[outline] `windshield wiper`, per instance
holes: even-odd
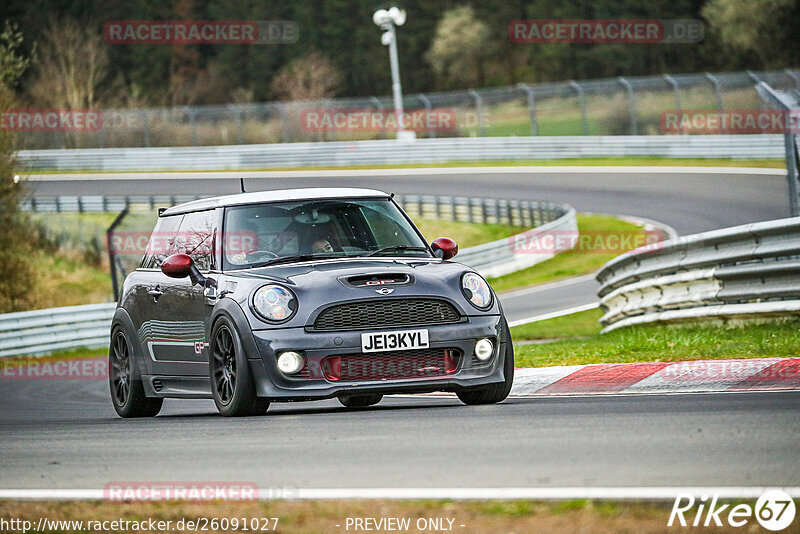
[[[361,255],[366,257],[379,255],[384,253],[393,252],[404,252],[408,251],[417,252],[428,252],[428,248],[424,247],[404,245],[396,245],[382,248],[371,252],[367,254]]]
[[[309,261],[319,259],[329,259],[346,257],[340,254],[302,254],[298,255],[293,255],[275,258],[254,264],[250,265],[249,268],[256,268],[279,264],[296,262]]]

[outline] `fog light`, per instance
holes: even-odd
[[[478,359],[482,361],[486,361],[492,356],[494,348],[492,341],[484,338],[476,342],[475,347],[475,354]]]
[[[296,352],[288,351],[280,354],[277,360],[277,364],[280,371],[285,374],[293,374],[298,372],[304,367],[304,359],[302,355]]]

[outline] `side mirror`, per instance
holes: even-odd
[[[193,285],[200,284],[206,287],[208,279],[200,273],[190,256],[186,254],[178,253],[180,254],[174,254],[165,259],[160,268],[164,274],[172,278],[182,278],[189,277]]]
[[[458,245],[454,240],[444,237],[439,237],[432,242],[431,246],[436,256],[444,260],[448,260],[456,256],[458,252]]]

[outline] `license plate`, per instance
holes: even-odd
[[[414,330],[364,333],[361,334],[362,350],[363,353],[429,348],[428,329]]]

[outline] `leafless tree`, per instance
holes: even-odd
[[[92,109],[100,104],[100,93],[101,83],[107,78],[110,59],[102,35],[94,25],[84,25],[72,19],[51,20],[46,30],[39,49],[36,72],[30,91],[37,104],[49,107],[71,109]]]
[[[292,61],[278,72],[271,85],[272,93],[278,98],[284,100],[315,100],[334,96],[342,82],[342,76],[335,64],[320,52],[314,51]]]

